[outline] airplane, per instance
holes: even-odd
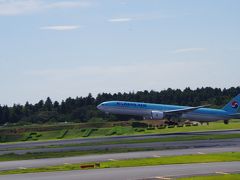
[[[207,108],[209,105],[193,107],[162,104],[144,103],[139,102],[119,101],[110,101],[104,102],[98,105],[97,108],[102,111],[108,114],[110,113],[115,114],[128,115],[141,116],[146,119],[159,120],[167,119],[171,122],[177,123],[183,120],[197,121],[201,123],[206,122],[211,122],[221,120],[223,120],[225,124],[228,124],[230,119],[240,119],[240,93],[221,109],[217,109]]]

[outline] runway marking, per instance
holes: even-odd
[[[18,167],[18,169],[23,170],[27,169],[28,168],[22,167]]]
[[[64,165],[72,165],[69,163],[64,163]]]
[[[199,154],[203,154],[202,155],[207,153],[199,152],[197,153]]]
[[[162,156],[157,155],[153,155],[153,157],[158,158]]]
[[[115,159],[108,159],[108,161],[118,161]]]
[[[171,180],[173,178],[165,177],[153,177],[156,179],[167,180]]]
[[[222,172],[214,172],[217,174],[228,175],[230,173]]]

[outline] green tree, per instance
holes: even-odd
[[[43,110],[50,111],[51,111],[53,107],[52,100],[51,101],[50,97],[48,97],[47,100],[46,100],[43,108],[45,109]]]

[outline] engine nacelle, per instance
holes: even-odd
[[[156,120],[160,120],[164,119],[165,116],[163,112],[159,111],[152,111],[151,114],[152,119]]]

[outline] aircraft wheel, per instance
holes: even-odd
[[[229,120],[224,120],[224,124],[229,124]]]

